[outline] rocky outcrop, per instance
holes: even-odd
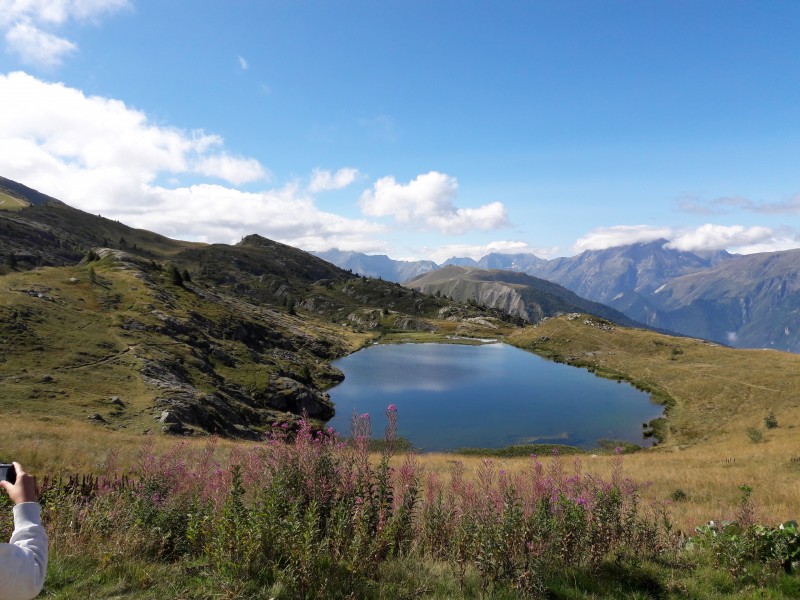
[[[487,270],[470,267],[449,266],[408,282],[407,286],[431,294],[444,296],[478,305],[500,309],[507,314],[535,323],[546,317],[576,311],[587,312],[623,325],[634,326],[640,325],[624,315],[606,306],[580,297],[560,285],[521,273],[501,270]]]
[[[271,408],[299,414],[306,414],[310,417],[325,420],[330,419],[334,414],[333,404],[328,394],[319,391],[288,377],[279,377],[272,386],[274,391],[269,402]]]

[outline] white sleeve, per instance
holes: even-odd
[[[41,508],[38,503],[28,502],[16,505],[13,510],[15,528],[9,544],[0,544],[0,600],[30,600],[40,592],[44,582],[47,568],[48,552],[48,539],[45,531],[40,522]]]

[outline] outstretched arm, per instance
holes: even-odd
[[[15,505],[13,511],[15,527],[9,544],[0,544],[0,597],[12,600],[29,600],[37,595],[42,588],[46,574],[48,555],[48,541],[46,533],[41,524],[41,508],[37,501],[34,478],[26,473],[19,463],[13,463],[18,477],[14,485],[4,481],[0,482],[0,488],[4,488]]]

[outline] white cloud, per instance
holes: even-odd
[[[74,43],[50,33],[45,32],[30,23],[17,23],[6,32],[5,39],[8,50],[19,56],[24,63],[33,65],[52,66],[59,66],[66,56],[76,51],[77,47]]]
[[[20,72],[0,76],[0,95],[4,104],[0,116],[0,162],[2,174],[82,209],[174,237],[202,241],[231,242],[253,232],[291,245],[321,251],[335,246],[364,252],[385,251],[385,246],[371,237],[384,230],[381,225],[364,220],[350,219],[318,210],[311,195],[297,185],[248,194],[222,185],[203,183],[181,185],[178,181],[196,179],[197,173],[238,184],[266,178],[269,172],[254,158],[232,156],[225,151],[223,138],[200,131],[186,131],[153,123],[145,114],[113,99],[84,95],[80,90],[46,82]],[[345,169],[338,179],[339,183],[348,177]]]
[[[195,169],[198,173],[212,177],[218,177],[236,185],[269,179],[270,174],[258,161],[252,158],[235,157],[224,154],[203,158],[196,164]]]
[[[47,30],[64,25],[71,21],[80,22],[96,22],[100,17],[131,6],[128,0],[0,0],[0,30],[4,31],[7,50],[19,55],[22,61],[28,64],[50,67],[59,65],[65,57],[78,49],[76,44]]]
[[[588,250],[600,250],[617,246],[639,243],[648,243],[662,238],[669,239],[674,231],[668,227],[657,227],[645,225],[638,225],[632,226],[620,225],[604,228],[599,228],[592,231],[577,241],[573,248],[578,253]]]
[[[616,226],[594,230],[576,242],[574,249],[578,252],[589,250],[598,250],[630,244],[651,242],[662,238],[669,240],[666,247],[682,251],[709,251],[726,250],[737,253],[746,254],[783,250],[797,247],[800,240],[800,233],[787,227],[777,231],[769,227],[755,226],[705,224],[695,228],[679,228],[644,226]]]
[[[668,245],[668,247],[685,251],[710,251],[737,248],[741,250],[764,244],[771,245],[775,240],[775,232],[770,228],[759,226],[744,227],[740,225],[728,226],[709,224],[705,224],[695,229],[679,232]]]
[[[334,173],[326,170],[316,169],[313,170],[310,183],[308,188],[311,193],[342,189],[348,186],[354,182],[359,174],[358,170],[354,168],[342,168]]]
[[[238,62],[241,69],[245,71],[249,69],[249,64],[247,60],[243,57],[242,56],[238,56]]]
[[[130,6],[129,0],[0,0],[0,25],[26,20],[54,25],[61,25],[70,20],[83,21],[92,21],[103,15],[111,13]]]
[[[456,197],[458,185],[456,179],[442,173],[431,171],[416,178],[405,185],[399,183],[391,176],[382,178],[375,182],[373,189],[365,191],[360,198],[361,209],[365,215],[379,217],[393,217],[397,222],[419,225],[448,234],[463,233],[472,230],[493,230],[507,225],[507,216],[505,208],[501,202],[495,202],[476,208],[456,208],[451,201]]]
[[[245,235],[255,233],[295,246],[311,250],[325,250],[335,247],[371,251],[383,247],[369,239],[369,235],[383,231],[380,225],[362,220],[353,220],[319,210],[311,197],[304,196],[294,184],[279,189],[256,193],[244,192],[214,184],[201,184],[182,188],[170,189],[155,186],[147,189],[148,200],[140,207],[133,203],[127,211],[118,211],[119,218],[130,225],[160,232],[171,237],[209,242],[235,242]]]
[[[548,248],[534,247],[525,242],[500,240],[490,242],[486,244],[455,244],[445,245],[435,248],[425,248],[419,254],[440,264],[452,257],[467,257],[477,260],[491,253],[510,254],[521,254],[528,253],[533,254],[540,258],[552,258],[558,253],[558,247]]]
[[[728,248],[729,251],[739,254],[750,254],[766,252],[775,252],[784,250],[795,249],[800,246],[800,234],[796,233],[793,235],[784,235],[776,234],[763,242],[743,245]]]

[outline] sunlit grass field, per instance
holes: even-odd
[[[0,191],[0,210],[4,210],[13,211],[20,210],[30,205],[25,201]]]

